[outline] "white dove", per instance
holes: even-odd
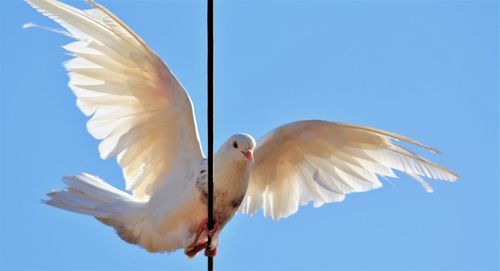
[[[175,76],[153,51],[125,24],[105,8],[89,0],[92,9],[81,10],[60,2],[51,0],[27,0],[35,9],[58,23],[67,30],[52,30],[77,40],[63,47],[74,57],[65,63],[70,79],[69,86],[77,97],[77,105],[84,114],[91,117],[87,124],[90,134],[101,141],[99,151],[103,159],[116,157],[125,177],[126,187],[132,194],[126,193],[87,173],[63,178],[67,188],[50,192],[47,204],[71,211],[96,217],[101,222],[114,228],[119,236],[127,242],[141,246],[151,252],[168,252],[183,248],[187,257],[192,257],[205,248],[205,255],[216,255],[218,234],[237,211],[251,215],[263,208],[263,214],[277,220],[295,213],[300,206],[312,201],[316,208],[325,203],[342,201],[347,193],[368,191],[383,186],[377,177],[396,177],[392,169],[403,172],[417,180],[429,192],[433,191],[422,177],[451,181],[457,180],[458,176],[444,168],[425,159],[396,144],[392,140],[401,140],[435,152],[437,151],[411,139],[389,132],[355,125],[315,120],[294,122],[275,129],[256,143],[250,135],[238,134],[231,137],[221,146],[214,158],[215,211],[216,229],[207,231],[207,164],[201,148],[191,100]],[[207,235],[214,237],[211,246],[207,247]]]

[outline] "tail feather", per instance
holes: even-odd
[[[97,177],[84,173],[78,175],[65,177],[63,180],[67,187],[61,190],[55,190],[47,194],[49,198],[43,202],[49,205],[69,211],[86,215],[93,216],[102,223],[115,229],[118,236],[123,240],[129,243],[138,245],[146,249],[151,252],[162,252],[175,250],[184,246],[184,242],[188,235],[189,229],[184,229],[177,224],[167,226],[162,228],[162,224],[155,215],[162,214],[154,212],[148,202],[137,200],[133,196],[114,187]]]
[[[82,173],[78,175],[65,177],[62,181],[68,186],[63,190],[55,190],[47,194],[49,199],[42,202],[55,207],[82,214],[93,216],[103,223],[114,228],[119,236],[124,240],[130,243],[134,244],[138,243],[141,234],[134,234],[134,229],[136,225],[141,223],[144,213],[145,203],[137,200],[132,196],[114,187],[97,177],[86,173]]]
[[[63,190],[55,190],[47,194],[50,198],[43,202],[49,205],[70,211],[102,218],[117,220],[122,220],[125,214],[131,215],[135,212],[131,212],[139,203],[130,195],[110,185],[99,178],[86,173],[82,173],[78,175],[65,177],[63,180],[68,187]]]
[[[83,214],[94,216],[106,216],[106,214],[100,213],[95,210],[99,203],[85,198],[78,194],[79,193],[74,193],[69,190],[64,190],[60,191],[54,191],[47,194],[50,198],[49,200],[43,201],[46,204],[66,210]]]
[[[79,193],[83,195],[87,198],[103,203],[112,203],[118,201],[136,201],[131,195],[124,192],[112,186],[101,179],[95,176],[86,173],[82,173],[76,176],[72,176],[64,177],[63,182],[68,185],[70,191],[75,193]]]

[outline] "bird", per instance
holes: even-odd
[[[422,157],[396,142],[401,141],[433,153],[439,151],[410,138],[379,129],[345,123],[322,120],[302,120],[286,124],[274,129],[256,141],[251,135],[241,133],[229,137],[214,155],[214,228],[208,229],[207,207],[208,197],[208,162],[202,150],[192,102],[187,92],[171,70],[149,46],[121,20],[102,5],[89,0],[90,9],[82,10],[56,0],[25,0],[36,10],[58,23],[63,29],[44,28],[69,37],[74,41],[62,47],[73,57],[63,64],[69,75],[69,87],[76,96],[76,105],[88,118],[87,131],[100,142],[98,148],[101,159],[116,159],[124,175],[126,192],[87,172],[62,178],[66,188],[50,191],[44,203],[65,210],[94,217],[102,223],[115,229],[118,236],[126,242],[140,246],[150,252],[172,252],[183,248],[186,257],[193,258],[202,251],[208,256],[216,256],[219,234],[236,213],[252,215],[261,210],[264,216],[279,220],[296,213],[300,206],[312,203],[316,208],[328,203],[343,201],[347,194],[372,190],[382,187],[381,179],[398,177],[394,171],[402,172],[419,182],[427,192],[434,192],[424,178],[453,182],[459,179],[458,175],[445,168]],[[40,27],[28,22],[24,28]]]

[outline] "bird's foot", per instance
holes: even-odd
[[[185,250],[185,255],[189,257],[189,258],[193,258],[195,256],[202,250],[207,248],[208,246],[208,241],[202,243],[200,243],[193,246],[187,250]]]
[[[217,247],[211,248],[208,247],[208,241],[202,243],[200,243],[196,245],[188,250],[185,251],[185,255],[190,258],[192,258],[196,256],[201,250],[205,249],[205,251],[204,255],[208,257],[215,257],[217,253]]]
[[[205,250],[205,256],[210,257],[215,257],[217,253],[217,247],[212,248],[208,248],[208,246]]]
[[[214,226],[212,230],[208,230],[208,218],[201,221],[196,232],[194,239],[185,251],[185,255],[191,258],[198,254],[202,250],[206,248],[205,255],[210,256],[215,256],[218,248],[207,249],[208,241],[200,243],[199,244],[199,240],[202,234],[202,233],[206,232],[207,236],[213,237],[217,232],[220,228],[217,217],[214,217]]]
[[[211,237],[213,237],[219,229],[219,225],[217,217],[215,217],[214,220],[214,225],[213,229],[209,230],[208,229],[208,218],[205,219],[201,221],[199,225],[193,242],[192,241],[192,245],[193,245],[197,244],[200,237],[203,232],[206,232],[207,235]]]

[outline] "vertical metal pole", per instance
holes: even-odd
[[[212,230],[214,226],[213,210],[214,196],[213,171],[213,137],[214,135],[213,130],[214,126],[213,121],[213,71],[214,66],[213,61],[214,54],[213,23],[213,0],[208,0],[207,7],[207,74],[208,108],[207,116],[208,126],[208,229]],[[208,270],[213,271],[213,257],[208,257]],[[208,247],[210,246],[212,238],[208,237]]]

